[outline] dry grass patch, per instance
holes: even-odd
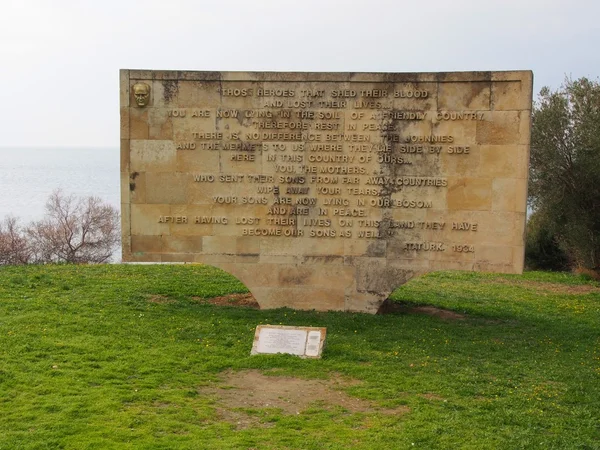
[[[154,295],[147,295],[147,301],[151,303],[162,304],[166,304],[175,303],[175,300],[162,295],[156,294],[152,294]]]
[[[195,300],[204,303],[220,306],[231,306],[244,307],[258,309],[260,308],[258,303],[251,293],[244,293],[242,294],[232,294],[210,298],[191,297]]]
[[[328,380],[312,380],[286,376],[274,376],[266,375],[256,369],[236,372],[229,371],[225,373],[219,385],[200,388],[201,394],[215,397],[217,402],[217,409],[219,416],[240,428],[269,425],[260,423],[260,418],[246,413],[244,410],[256,410],[279,409],[283,414],[292,415],[297,415],[312,407],[320,407],[327,410],[332,407],[340,407],[352,413],[362,413],[377,412],[385,414],[405,414],[411,410],[405,406],[392,409],[384,409],[367,400],[351,397],[341,389],[357,384],[357,381],[336,375]]]
[[[457,312],[433,306],[427,305],[414,306],[400,302],[396,302],[386,301],[382,306],[378,312],[378,314],[415,314],[426,315],[439,318],[445,320],[462,320],[466,318],[466,316]]]

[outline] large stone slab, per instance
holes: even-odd
[[[532,93],[532,72],[392,73],[266,73],[121,70],[121,154],[123,254],[124,261],[199,262],[221,267],[245,282],[263,308],[288,307],[306,309],[376,312],[389,293],[415,275],[442,269],[520,273],[523,267],[525,218]]]

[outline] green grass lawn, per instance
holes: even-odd
[[[245,287],[224,273],[208,266],[152,266],[108,265],[100,266],[37,266],[0,268],[0,449],[126,449],[130,448],[175,449],[230,448],[283,449],[403,449],[407,448],[444,449],[600,449],[600,285],[577,276],[533,272],[520,276],[441,272],[413,280],[394,293],[392,299],[410,305],[432,305],[462,314],[464,319],[446,319],[424,314],[394,314],[375,316],[362,314],[303,312],[284,309],[262,311],[246,308],[210,305],[198,299],[245,292]],[[217,395],[206,395],[206,389],[228,389],[223,376],[257,370],[269,376],[292,376],[302,380],[348,379],[338,387],[343,394],[372,406],[359,412],[318,400],[294,415],[275,407],[235,408],[228,412],[251,419],[244,428],[229,419]],[[255,326],[265,323],[328,327],[327,344],[322,360],[304,360],[285,355],[250,356]]]

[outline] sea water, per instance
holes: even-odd
[[[46,202],[50,194],[57,189],[61,189],[64,194],[82,197],[96,196],[120,210],[120,201],[119,148],[88,148],[0,148],[0,220],[9,215],[19,218],[21,225],[25,225],[31,221],[43,219]]]

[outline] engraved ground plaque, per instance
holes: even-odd
[[[398,73],[259,73],[121,70],[121,139],[123,261],[201,262],[223,268],[245,283],[263,308],[286,306],[299,309],[376,311],[392,290],[414,276],[441,269],[520,273],[523,267],[525,219],[532,94],[532,72]]]
[[[254,342],[251,354],[271,354],[284,353],[309,358],[320,358],[322,353],[326,337],[326,328],[310,327],[276,326],[272,325],[260,325],[256,327]]]

